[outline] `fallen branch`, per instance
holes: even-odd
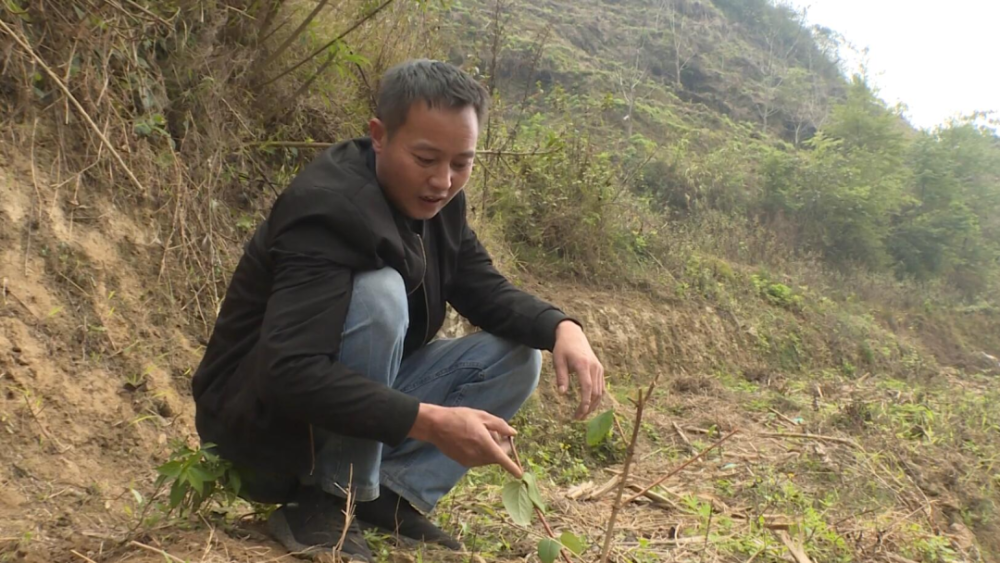
[[[0,19],[0,28],[14,39],[19,46],[26,51],[29,56],[36,61],[75,106],[89,126],[93,129],[103,143],[109,150],[130,179],[141,191],[146,192],[147,190],[130,169],[121,156],[97,125],[59,77],[34,51],[29,44],[4,22]]]
[[[734,430],[678,467],[659,478],[625,501],[625,504],[629,503],[641,496],[654,487],[660,484],[681,471],[714,449],[718,447],[740,431]]]
[[[604,542],[600,559],[600,563],[606,563],[610,553],[616,519],[623,505],[621,500],[628,485],[628,478],[633,459],[642,419],[645,404],[651,395],[656,384],[656,379],[650,384],[645,396],[640,388],[636,403],[636,415],[631,440],[628,446],[617,495],[607,525]]]
[[[75,550],[71,550],[72,554],[89,563],[96,563],[94,560],[80,553]]]
[[[783,543],[797,563],[812,563],[812,560],[808,556],[803,547],[793,542],[788,533],[783,530],[779,530],[774,532]]]
[[[175,561],[178,563],[186,563],[184,560],[172,555],[165,551],[133,540],[129,544],[151,552],[156,553],[171,561]]]
[[[856,449],[863,449],[858,443],[849,439],[830,436],[802,433],[762,433],[757,435],[764,437],[800,439],[820,441],[838,443],[850,446]]]
[[[532,503],[536,514],[541,522],[545,530],[549,537],[557,542],[559,542],[553,531],[540,508]],[[518,454],[512,435],[509,439],[509,442],[514,459],[514,460],[522,474],[525,473]],[[560,546],[560,554],[565,562],[566,563],[573,563],[571,559],[566,555],[566,549]]]
[[[683,430],[677,423],[672,421],[671,423],[676,432],[681,439],[692,451],[695,449],[690,440],[687,436]]]

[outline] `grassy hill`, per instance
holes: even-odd
[[[566,422],[573,401],[553,394],[548,365],[539,394],[517,420],[521,459],[539,478],[552,527],[588,538],[582,561],[596,559],[615,494],[607,485],[621,471],[633,427],[635,390],[658,381],[639,427],[632,484],[643,486],[736,429],[734,438],[620,512],[611,555],[618,561],[786,561],[803,552],[814,561],[999,561],[996,367],[983,354],[1000,352],[1000,320],[990,260],[995,260],[996,137],[971,122],[918,133],[837,65],[835,32],[803,28],[798,14],[764,1],[415,2],[195,1],[180,4],[38,0],[0,7],[0,190],[0,448],[0,561],[161,561],[165,553],[185,561],[271,561],[286,555],[260,532],[265,508],[214,496],[194,514],[172,512],[154,469],[187,446],[197,452],[189,384],[242,243],[318,143],[363,134],[377,78],[392,63],[413,56],[443,57],[476,73],[495,93],[496,112],[482,143],[500,154],[482,155],[469,189],[477,229],[505,273],[582,319],[609,373],[612,407],[620,426],[588,446],[586,425]],[[539,523],[517,526],[503,513],[499,470],[475,470],[434,515],[472,551],[457,560],[525,560],[545,533]],[[444,553],[400,550],[373,536],[386,561],[446,560]],[[468,328],[455,316],[445,334],[458,335]]]

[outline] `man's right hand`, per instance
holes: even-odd
[[[521,478],[521,472],[516,464],[504,451],[494,436],[498,435],[503,441],[517,432],[502,419],[484,411],[463,407],[444,407],[421,402],[416,420],[410,432],[409,437],[433,444],[447,456],[466,467],[477,467],[496,463],[516,477]]]

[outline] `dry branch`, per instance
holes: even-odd
[[[639,492],[629,498],[624,502],[627,504],[644,495],[644,493],[675,475],[726,441],[739,432],[738,430],[734,430],[678,467],[658,479],[644,488]]]
[[[374,10],[357,21],[352,26],[324,45],[311,53],[306,57],[294,65],[278,74],[278,75],[259,84],[254,88],[258,89],[274,82],[280,79],[299,68],[338,42],[391,4],[395,0],[387,0]]]
[[[636,447],[644,409],[646,402],[652,394],[656,383],[655,379],[649,386],[644,396],[642,389],[639,389],[636,403],[636,415],[631,439],[627,451],[616,499],[613,505],[611,514],[608,521],[600,561],[606,563],[610,553],[616,520],[623,505],[621,500],[628,485],[628,479]]]
[[[178,563],[186,563],[184,560],[172,555],[165,551],[133,540],[129,544],[151,552],[156,553],[171,561],[175,561]]]
[[[783,543],[797,563],[812,563],[812,560],[810,559],[802,546],[792,541],[788,533],[783,530],[779,530],[774,532]]]
[[[44,70],[69,99],[80,113],[89,126],[93,129],[103,143],[109,150],[130,179],[142,192],[148,191],[134,174],[108,139],[59,77],[34,51],[28,42],[19,35],[4,22],[0,19],[0,28],[14,39],[17,44]]]
[[[838,443],[850,446],[856,449],[862,449],[858,443],[852,440],[844,438],[804,433],[762,433],[757,435],[764,437],[800,439]]]
[[[80,553],[75,550],[70,550],[72,554],[89,563],[96,563],[94,560]]]

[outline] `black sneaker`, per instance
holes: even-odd
[[[281,507],[272,514],[267,522],[268,532],[291,553],[311,559],[323,554],[330,554],[339,541],[344,528],[346,502],[342,499],[324,492],[317,488],[305,487],[298,492],[294,501]],[[375,560],[355,520],[349,527],[340,555],[344,560],[370,563]]]
[[[382,485],[379,498],[374,501],[357,503],[355,513],[358,524],[362,530],[375,529],[380,532],[389,534],[405,545],[413,546],[417,542],[438,544],[453,550],[463,550],[462,544],[434,524],[416,509],[406,500],[386,487]]]

